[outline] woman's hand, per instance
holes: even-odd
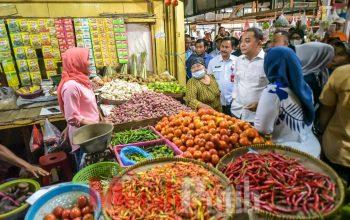
[[[39,176],[45,176],[50,175],[48,174],[50,173],[45,170],[37,166],[30,165],[26,167],[25,166],[26,171],[31,173],[32,174],[37,178],[39,178]]]
[[[245,105],[245,109],[248,109],[249,111],[256,112],[258,104],[259,103],[254,103],[250,104],[246,106]]]

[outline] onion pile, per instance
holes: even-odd
[[[134,121],[139,121],[147,119],[158,118],[165,116],[175,115],[181,111],[192,111],[189,107],[183,105],[178,101],[172,98],[162,94],[153,92],[144,92],[142,93],[138,93],[133,95],[130,100],[126,102],[121,105],[114,108],[111,113],[107,118],[116,124],[124,123]]]

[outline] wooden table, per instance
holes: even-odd
[[[4,111],[0,111],[0,133],[2,129],[3,130],[17,128],[20,134],[21,135],[15,134],[13,138],[23,138],[24,143],[26,151],[27,160],[30,162],[33,162],[32,154],[30,150],[29,141],[31,137],[31,129],[28,129],[28,125],[29,126],[36,124],[44,125],[43,124],[46,118],[48,118],[50,122],[65,121],[64,115],[60,114],[45,116],[40,115],[41,110],[44,106],[48,106],[43,103],[43,106],[30,108],[26,108]]]

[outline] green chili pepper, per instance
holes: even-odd
[[[117,145],[133,143],[140,142],[155,140],[159,138],[152,130],[143,128],[144,129],[131,130],[115,133],[112,138],[111,143],[113,146]]]

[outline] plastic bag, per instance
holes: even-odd
[[[32,134],[31,133],[30,144],[29,142],[31,152],[32,152],[36,151],[42,147],[43,141],[43,136],[41,132],[37,127],[36,125],[33,125]]]
[[[46,119],[44,125],[44,138],[43,136],[44,143],[47,149],[46,150],[47,154],[48,153],[54,152],[57,147],[60,146],[61,136],[61,132],[51,123],[50,123],[48,119]]]
[[[16,101],[17,99],[13,89],[9,87],[0,87],[0,110],[5,110],[16,109],[17,107]]]
[[[128,155],[131,154],[136,153],[134,154],[139,154],[146,158],[152,158],[152,155],[148,153],[142,149],[138,147],[134,146],[127,146],[122,149],[120,153],[120,157],[122,162],[125,166],[130,166],[136,164],[136,162],[128,158]]]

